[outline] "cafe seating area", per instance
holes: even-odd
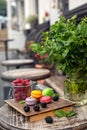
[[[22,130],[50,130],[62,130],[86,130],[87,128],[87,105],[75,107],[75,101],[72,101],[65,99],[64,94],[65,91],[64,86],[66,75],[61,71],[56,69],[55,65],[50,67],[50,64],[46,64],[44,61],[41,65],[40,63],[40,59],[36,60],[35,54],[29,47],[34,41],[37,44],[42,41],[42,32],[46,32],[50,31],[50,24],[48,20],[46,23],[38,25],[37,27],[30,30],[28,30],[30,31],[24,35],[26,35],[26,39],[25,44],[23,50],[21,50],[17,49],[15,54],[13,50],[9,50],[8,47],[8,42],[15,40],[16,39],[1,39],[0,42],[3,42],[5,46],[4,50],[0,52],[0,130],[13,130],[17,129]],[[36,102],[35,103],[35,104],[29,106],[27,102],[27,98],[31,99]],[[46,100],[41,101],[41,98],[46,96],[50,98],[50,102],[46,102]],[[68,19],[72,15],[70,14],[75,12],[71,11],[73,12],[69,13],[63,15]],[[78,23],[81,17],[80,16],[78,12],[77,23]],[[51,90],[48,94],[47,91],[43,92],[45,89]],[[87,11],[86,7],[84,5],[84,9]],[[61,110],[59,114],[57,110]],[[61,115],[61,111],[63,111],[63,115]],[[79,11],[77,10],[73,10],[77,12]],[[46,103],[45,106],[42,104]],[[69,112],[71,112],[70,115],[69,114],[68,116]],[[32,92],[36,91],[36,93]],[[21,101],[21,97],[23,98]],[[52,97],[57,97],[57,100],[56,98]],[[36,89],[39,88],[38,90]],[[75,112],[74,114],[72,113]]]
[[[51,87],[50,82],[49,84],[50,79],[50,75],[51,77],[52,73],[50,73],[50,70],[45,68],[41,68],[38,70],[39,72],[38,74],[37,71],[38,68],[35,68],[33,59],[15,59],[17,58],[13,55],[15,54],[11,52],[13,51],[9,52],[8,51],[9,59],[10,60],[5,60],[7,61],[3,60],[3,57],[5,58],[4,52],[3,51],[1,52],[0,53],[2,55],[0,62],[0,82],[1,80],[0,84],[1,82],[0,86],[1,86],[0,88],[2,92],[2,96],[1,99],[2,99],[1,103],[2,101],[1,106],[4,102],[4,100],[8,98],[8,94],[11,86],[11,81],[18,77],[18,75],[20,75],[19,78],[21,75],[21,78],[28,78],[28,79],[30,78],[32,80],[37,80],[40,82],[38,83],[42,83],[39,81],[43,81],[41,80],[45,79],[44,83],[48,86]],[[62,75],[60,77],[62,82],[62,78],[63,78]],[[24,72],[21,72],[25,70],[28,70]],[[58,91],[54,88],[52,88],[56,91]],[[62,86],[62,83],[61,84],[58,86]],[[26,77],[26,73],[28,74]],[[60,80],[59,78],[58,83]],[[48,81],[45,80],[49,79],[48,80]],[[14,74],[14,79],[13,77]],[[45,71],[46,69],[46,73]],[[16,77],[15,76],[16,73]],[[55,86],[54,84],[53,86]],[[60,93],[61,95],[61,92]]]

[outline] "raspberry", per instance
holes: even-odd
[[[24,95],[21,97],[23,101],[24,100],[26,99],[26,95]]]
[[[53,123],[53,120],[51,116],[47,116],[45,119],[46,123],[51,123],[49,124]]]

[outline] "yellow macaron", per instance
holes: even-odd
[[[39,98],[42,97],[42,91],[38,90],[34,90],[31,92],[31,96],[35,98]]]

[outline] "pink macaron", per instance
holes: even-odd
[[[27,97],[25,100],[26,104],[29,105],[35,105],[37,103],[37,99],[32,97]]]
[[[40,98],[40,102],[44,102],[49,103],[51,102],[51,97],[49,96],[43,96]]]

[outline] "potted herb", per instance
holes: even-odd
[[[82,105],[87,103],[87,17],[83,18],[77,25],[76,20],[76,16],[73,16],[73,17],[67,20],[64,17],[60,17],[60,18],[55,24],[51,26],[49,34],[48,32],[44,33],[44,38],[42,42],[37,44],[33,44],[31,47],[33,51],[37,52],[39,54],[43,55],[48,54],[47,61],[53,64],[57,63],[57,69],[59,69],[63,71],[66,75],[65,86],[64,85],[65,93],[65,98],[66,98],[75,102],[76,102],[77,105]]]
[[[48,69],[52,72],[50,73],[53,74],[55,73],[55,67],[47,62],[45,59],[48,57],[48,54],[47,54],[43,56],[44,55],[34,54],[34,60],[36,69],[37,68],[43,68]]]
[[[26,20],[26,22],[30,24],[32,28],[36,28],[34,27],[37,26],[38,22],[38,16],[36,15],[29,15]]]

